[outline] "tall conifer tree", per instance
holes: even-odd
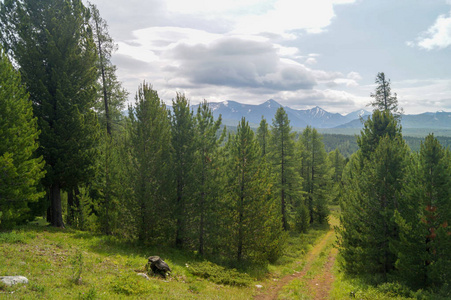
[[[143,83],[139,88],[137,93],[134,107],[129,107],[129,114],[131,122],[130,126],[132,167],[134,204],[131,209],[136,219],[136,233],[140,241],[151,244],[161,242],[167,243],[173,240],[174,226],[172,212],[174,208],[173,204],[174,186],[172,177],[171,136],[171,127],[167,109],[165,105],[160,99],[156,91],[148,83]]]
[[[210,240],[213,239],[216,223],[215,219],[219,217],[218,210],[214,208],[217,204],[220,190],[218,180],[219,175],[216,169],[219,163],[218,154],[218,149],[219,145],[223,139],[224,135],[218,136],[218,132],[220,128],[222,120],[221,115],[215,122],[213,114],[207,102],[205,101],[199,105],[195,118],[196,155],[195,176],[195,199],[193,204],[194,208],[194,219],[197,220],[197,242],[199,254],[203,255],[211,244]]]
[[[46,176],[44,181],[51,202],[48,217],[53,226],[63,227],[61,196],[61,189],[68,189],[90,180],[94,174],[93,166],[96,158],[97,131],[97,120],[93,110],[96,95],[95,84],[97,77],[95,65],[96,58],[95,47],[89,22],[89,12],[80,0],[65,1],[61,0],[36,1],[30,0],[20,0],[18,1],[7,1],[1,5],[0,16],[3,43],[18,65],[34,106],[34,113],[38,119],[38,126],[41,131],[39,155],[43,155],[46,162]]]
[[[281,211],[282,222],[284,230],[288,230],[289,226],[288,222],[292,209],[301,199],[302,180],[298,172],[298,161],[295,155],[295,149],[294,132],[291,132],[290,122],[284,108],[279,107],[273,120],[271,132],[271,155],[270,159],[272,166],[271,171],[273,172],[275,181],[274,190],[279,200]]]
[[[398,255],[397,267],[403,279],[414,288],[420,288],[450,284],[451,257],[450,253],[451,245],[451,231],[449,225],[451,217],[451,167],[449,159],[449,150],[443,148],[433,134],[427,136],[421,146],[420,151],[413,161],[409,175],[407,187],[407,205],[399,209],[396,221],[400,227],[401,242],[397,245]]]
[[[38,136],[37,121],[32,112],[32,105],[18,72],[15,70],[0,46],[0,164],[0,228],[13,225],[17,222],[22,222],[30,218],[29,203],[35,202],[44,195],[39,189],[39,181],[44,175],[43,169],[44,163],[42,157],[36,157],[35,152],[38,147]]]
[[[195,133],[193,112],[190,108],[189,101],[183,94],[177,93],[175,101],[173,99],[173,113],[171,119],[172,146],[174,151],[173,169],[176,186],[175,216],[176,220],[176,226],[175,243],[177,247],[183,247],[188,235],[187,229],[190,212],[189,206],[193,192],[195,153]]]
[[[265,159],[261,157],[260,149],[253,132],[244,117],[238,125],[236,135],[232,137],[228,146],[227,181],[226,193],[225,197],[229,211],[226,222],[227,226],[228,248],[232,249],[236,261],[240,262],[244,259],[261,262],[266,262],[278,247],[281,239],[281,224],[276,203],[271,196],[271,186],[269,174]]]
[[[344,189],[341,201],[341,206],[343,210],[339,232],[341,251],[345,261],[345,268],[348,272],[379,273],[386,279],[389,273],[394,271],[397,256],[393,246],[399,242],[399,227],[395,221],[396,211],[405,205],[405,188],[403,184],[405,180],[409,155],[409,150],[401,134],[401,129],[393,115],[388,111],[381,112],[376,110],[365,124],[358,141],[360,149],[352,158],[344,175]]]
[[[330,192],[331,182],[331,177],[330,166],[328,165],[327,154],[320,136],[316,129],[307,126],[300,139],[303,146],[303,150],[301,153],[301,175],[303,179],[303,189],[306,193],[305,198],[306,196],[310,218],[310,223],[317,221],[320,223],[327,221],[328,213],[328,193]]]
[[[397,93],[391,93],[391,84],[390,80],[386,78],[384,72],[379,72],[376,77],[375,82],[377,85],[375,92],[370,95],[375,100],[369,104],[376,109],[382,111],[390,111],[397,119],[402,113],[402,109],[398,108]]]
[[[264,156],[268,153],[269,149],[270,134],[269,127],[269,126],[265,118],[262,115],[262,119],[257,130],[257,139],[260,145],[262,156]]]

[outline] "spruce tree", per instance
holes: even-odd
[[[272,167],[273,177],[275,181],[274,185],[274,189],[280,204],[283,229],[288,231],[289,227],[288,221],[293,207],[299,206],[297,205],[301,200],[301,196],[302,180],[298,172],[298,165],[299,161],[296,159],[294,134],[291,130],[290,122],[284,108],[279,107],[273,120],[271,132],[271,155],[270,160]]]
[[[7,1],[1,5],[0,18],[2,33],[2,42],[17,63],[33,103],[34,114],[38,119],[38,125],[41,132],[38,154],[43,156],[46,162],[46,175],[43,181],[51,201],[48,218],[53,226],[63,227],[61,196],[61,189],[69,190],[85,182],[89,182],[94,175],[94,167],[98,136],[97,119],[93,111],[96,95],[95,84],[97,77],[95,65],[96,58],[95,47],[89,22],[89,12],[80,0],[65,1],[61,0],[38,1],[28,0]]]
[[[328,163],[327,156],[321,137],[318,133],[317,130],[307,126],[303,132],[300,140],[303,146],[301,153],[301,175],[303,179],[303,191],[307,193],[305,194],[307,205],[309,212],[310,223],[316,221],[323,224],[327,219],[329,213],[328,208],[328,200],[331,184],[331,176],[330,167]]]
[[[407,186],[407,205],[399,210],[396,220],[401,229],[401,242],[397,245],[398,257],[396,265],[403,279],[414,288],[422,288],[450,284],[451,255],[449,253],[451,248],[450,231],[448,224],[451,216],[451,204],[449,200],[451,196],[451,168],[449,160],[449,150],[442,147],[436,138],[430,133],[421,144],[421,150],[412,162],[410,174]]]
[[[220,128],[222,120],[221,115],[215,122],[213,114],[207,102],[205,101],[199,105],[195,118],[195,135],[196,159],[195,168],[196,176],[194,177],[195,183],[194,214],[194,219],[197,220],[197,247],[199,254],[204,255],[207,248],[212,246],[215,232],[217,222],[215,221],[219,216],[215,207],[218,201],[220,189],[218,179],[220,175],[216,170],[219,164],[218,152],[218,148],[225,135],[218,136],[218,132]]]
[[[268,153],[269,149],[269,145],[270,135],[269,126],[265,118],[262,115],[262,119],[257,130],[257,139],[260,145],[262,156],[264,156]]]
[[[182,94],[178,93],[172,107],[173,111],[171,118],[171,129],[172,145],[174,153],[173,168],[176,190],[175,194],[176,198],[175,216],[176,222],[175,245],[180,248],[183,247],[188,235],[187,230],[190,213],[190,209],[188,209],[194,189],[194,185],[195,141],[194,117],[187,98]]]
[[[97,56],[96,66],[98,71],[97,90],[98,92],[95,107],[98,116],[101,129],[101,138],[99,147],[95,180],[90,185],[90,192],[96,205],[96,210],[101,231],[106,234],[112,234],[118,227],[118,211],[119,201],[118,197],[121,193],[121,185],[119,173],[121,172],[120,159],[119,157],[120,135],[125,134],[123,128],[125,122],[121,112],[124,108],[124,104],[128,94],[123,88],[121,83],[117,80],[116,71],[116,66],[112,64],[111,57],[117,46],[114,42],[108,31],[108,25],[106,21],[101,18],[99,10],[94,4],[89,4],[90,16],[90,25],[92,29]],[[69,204],[72,202],[68,207],[69,215],[72,215],[72,208],[77,208],[77,201],[70,201],[72,197],[68,197]],[[69,191],[69,195],[74,194],[76,191]]]
[[[30,213],[29,202],[35,202],[45,194],[39,190],[39,181],[45,174],[43,170],[44,164],[42,157],[36,157],[35,152],[38,147],[38,136],[37,121],[32,112],[32,104],[21,80],[19,73],[15,70],[4,52],[0,46],[0,166],[0,228],[14,225],[33,217]]]
[[[253,132],[243,116],[237,128],[237,133],[231,139],[227,146],[229,155],[227,165],[227,183],[225,198],[228,205],[227,226],[228,248],[232,249],[236,262],[240,262],[245,259],[258,262],[265,262],[270,259],[269,255],[277,250],[280,246],[281,230],[281,224],[276,203],[271,196],[271,186],[269,174],[265,159],[261,157],[260,149]]]
[[[168,244],[173,241],[174,231],[174,218],[172,214],[174,207],[173,203],[174,185],[172,167],[171,126],[168,112],[165,105],[160,99],[156,91],[148,83],[143,83],[139,88],[135,98],[135,107],[129,107],[130,124],[131,156],[132,168],[131,172],[133,187],[133,204],[130,209],[135,217],[136,234],[141,242],[152,244],[162,243]]]
[[[358,141],[360,149],[352,158],[343,176],[344,188],[341,201],[342,213],[339,235],[340,250],[345,262],[345,269],[349,272],[381,274],[385,280],[394,269],[397,256],[394,246],[399,242],[399,227],[395,221],[395,212],[406,204],[404,196],[405,191],[404,182],[406,178],[406,173],[409,154],[409,150],[401,134],[401,130],[394,116],[388,111],[376,111],[373,115],[365,124]]]
[[[396,93],[392,94],[391,91],[391,83],[389,79],[386,79],[385,74],[381,72],[377,74],[375,82],[377,85],[375,92],[370,95],[375,100],[369,104],[377,110],[384,111],[390,111],[398,119],[402,113],[402,109],[399,110],[398,106],[397,95]]]
[[[99,114],[100,123],[110,137],[114,129],[119,126],[122,116],[121,112],[124,108],[124,104],[128,95],[127,91],[123,88],[121,82],[117,80],[116,72],[117,68],[111,61],[112,54],[116,51],[117,47],[109,33],[108,24],[100,15],[98,8],[93,4],[89,4],[89,8],[91,16],[90,23],[93,33],[97,56],[98,83],[99,99],[102,99],[96,103],[96,108]]]
[[[339,199],[340,195],[341,185],[341,181],[344,168],[346,164],[346,160],[342,154],[340,152],[338,148],[331,152],[330,152],[328,156],[329,164],[332,168],[332,184],[333,186],[331,192],[331,201],[336,204],[338,204]]]

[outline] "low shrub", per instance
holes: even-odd
[[[0,233],[0,243],[5,243],[14,244],[19,243],[23,244],[27,244],[27,235],[23,232],[18,232],[14,230],[13,230],[9,232],[4,232]]]
[[[224,284],[234,286],[249,286],[252,282],[252,278],[248,274],[239,272],[235,269],[228,269],[208,261],[201,262],[194,262],[186,264],[188,271],[192,274],[209,280],[215,283],[220,284]]]
[[[123,294],[128,296],[135,295],[140,295],[152,292],[158,291],[159,287],[147,281],[141,277],[134,274],[129,274],[125,275],[120,275],[113,281],[112,286],[113,291],[118,294]]]

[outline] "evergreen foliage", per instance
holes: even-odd
[[[309,213],[310,224],[316,221],[322,224],[327,221],[328,213],[328,200],[330,189],[332,185],[331,178],[331,169],[328,163],[326,151],[317,130],[307,126],[300,137],[300,143],[302,147],[300,151],[301,155],[301,164],[300,173],[303,179],[303,191],[306,192],[306,203]]]
[[[340,240],[340,249],[345,261],[345,269],[352,273],[380,273],[386,280],[388,274],[395,269],[396,254],[392,247],[399,241],[399,228],[394,219],[395,211],[404,206],[404,185],[409,155],[409,150],[402,137],[400,128],[394,116],[388,111],[380,112],[376,110],[373,115],[365,124],[358,141],[361,149],[353,156],[344,176],[344,190],[342,195],[341,204],[343,212],[341,219]]]
[[[7,1],[1,6],[0,17],[3,43],[18,65],[33,103],[34,114],[38,119],[38,125],[41,132],[39,154],[43,156],[46,162],[46,175],[43,181],[51,202],[48,218],[54,226],[63,227],[61,196],[61,189],[68,190],[82,183],[90,181],[94,174],[95,153],[98,137],[97,120],[93,110],[96,95],[95,84],[97,77],[95,66],[96,57],[92,34],[89,24],[89,12],[79,0],[64,1],[60,0],[43,1],[22,0],[18,1]]]
[[[338,204],[341,188],[342,176],[344,168],[347,162],[343,155],[340,153],[339,149],[335,149],[335,150],[329,153],[328,156],[329,165],[331,166],[332,170],[332,188],[329,192],[332,203]]]
[[[225,135],[217,136],[222,122],[221,116],[215,121],[211,110],[207,102],[205,101],[199,105],[195,118],[195,137],[196,153],[195,157],[196,161],[195,166],[195,189],[193,205],[194,234],[197,238],[197,247],[199,254],[203,255],[208,250],[212,251],[213,246],[217,244],[215,241],[217,226],[217,219],[219,218],[217,206],[221,188],[219,181],[220,174],[219,169],[218,149]]]
[[[262,119],[257,130],[257,139],[261,148],[262,156],[265,156],[268,152],[269,151],[268,147],[270,139],[270,135],[269,126],[265,118],[262,115]]]
[[[95,210],[98,216],[99,227],[102,233],[111,234],[119,229],[118,217],[119,205],[122,187],[123,179],[121,175],[122,171],[120,153],[120,136],[125,134],[123,127],[125,123],[122,111],[128,94],[117,79],[116,74],[116,66],[111,63],[111,56],[117,47],[110,35],[109,35],[107,22],[101,18],[99,11],[95,5],[89,3],[90,17],[90,25],[93,32],[93,37],[96,48],[97,59],[96,66],[98,72],[96,86],[98,91],[95,106],[101,129],[101,138],[98,150],[97,164],[95,180],[90,187],[90,193],[95,201],[96,206]]]
[[[141,242],[154,244],[161,243],[167,243],[174,239],[174,219],[173,215],[174,209],[173,197],[174,193],[174,182],[172,176],[171,124],[165,104],[161,101],[156,91],[148,83],[143,83],[139,88],[135,98],[135,107],[129,107],[131,148],[131,158],[132,168],[131,172],[133,187],[133,202],[130,208],[135,218],[135,233]]]
[[[184,247],[187,237],[188,218],[191,210],[189,205],[194,191],[194,175],[195,153],[195,127],[193,113],[191,109],[187,98],[183,94],[177,93],[175,101],[173,99],[173,113],[171,117],[171,128],[172,146],[174,153],[173,165],[172,169],[174,173],[175,184],[176,186],[175,195],[176,199],[175,204],[176,205],[174,215],[176,222],[175,245],[180,248]]]
[[[43,170],[44,164],[42,157],[36,157],[35,152],[38,147],[37,141],[39,133],[36,119],[32,114],[32,105],[18,72],[14,70],[12,65],[0,46],[0,166],[0,227],[8,227],[34,217],[30,212],[29,203],[38,201],[44,195],[39,186],[39,181],[45,174]]]
[[[269,171],[264,157],[261,157],[261,151],[253,132],[243,117],[237,128],[237,132],[226,146],[228,155],[227,168],[227,186],[225,190],[225,200],[227,215],[225,233],[227,238],[223,241],[227,243],[226,249],[230,249],[230,254],[238,263],[245,259],[258,262],[265,262],[277,256],[282,236],[282,225],[276,204],[271,193],[272,188]]]
[[[391,89],[391,83],[389,79],[386,79],[385,74],[381,72],[377,74],[375,82],[377,85],[375,92],[370,95],[375,100],[369,104],[377,110],[384,111],[390,111],[397,119],[402,113],[402,109],[399,110],[398,106],[397,95],[395,92],[392,96]]]
[[[273,175],[274,183],[274,192],[280,205],[281,216],[283,229],[287,231],[289,228],[289,221],[292,209],[300,204],[302,197],[301,189],[302,187],[302,179],[298,173],[299,167],[299,161],[296,156],[296,150],[294,138],[295,133],[291,131],[290,122],[284,108],[279,107],[273,120],[273,124],[271,130],[270,153],[271,171]]]
[[[398,211],[396,220],[400,227],[401,242],[397,245],[398,257],[396,265],[402,277],[409,285],[415,288],[431,286],[439,286],[445,284],[450,284],[451,257],[450,253],[451,246],[450,231],[448,223],[451,215],[451,170],[449,149],[443,148],[432,134],[426,137],[419,152],[412,161],[409,180],[407,186],[407,205]]]
[[[121,82],[118,81],[116,74],[117,67],[111,61],[112,54],[116,51],[117,47],[109,33],[107,21],[100,17],[100,12],[94,4],[89,4],[90,16],[90,25],[93,32],[93,38],[95,43],[97,56],[96,66],[98,71],[98,87],[97,87],[99,94],[97,98],[101,100],[96,102],[96,109],[99,114],[99,120],[101,125],[110,137],[115,128],[119,126],[123,118],[121,112],[124,108],[124,104],[128,96],[128,92],[123,88]]]

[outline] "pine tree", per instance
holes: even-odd
[[[283,229],[288,231],[289,227],[288,221],[290,212],[292,207],[296,207],[301,200],[301,194],[302,180],[298,172],[298,161],[295,155],[295,149],[294,134],[291,130],[290,122],[284,108],[279,107],[273,120],[271,132],[271,155],[270,159],[272,166],[271,171],[273,172],[275,181],[274,189],[280,204]]]
[[[331,180],[330,168],[328,164],[326,151],[317,130],[307,126],[303,132],[300,140],[303,146],[301,153],[301,175],[304,180],[303,183],[303,189],[306,193],[307,206],[309,211],[310,224],[317,220],[320,223],[324,223],[327,219],[329,213],[327,203],[328,205],[328,193],[330,192]]]
[[[174,224],[172,214],[174,207],[173,203],[174,187],[172,172],[171,124],[166,107],[150,84],[143,83],[139,88],[135,98],[135,107],[129,107],[130,126],[132,173],[133,193],[134,205],[130,208],[135,217],[136,229],[139,240],[145,243],[156,244],[160,242],[167,244],[173,240]]]
[[[270,138],[269,126],[265,118],[262,115],[262,119],[257,130],[257,139],[260,145],[261,150],[262,152],[262,156],[265,156],[268,152],[269,148],[268,146]]]
[[[41,132],[38,154],[43,156],[46,162],[46,175],[43,182],[47,189],[51,204],[47,217],[53,226],[63,227],[61,196],[61,189],[69,190],[85,182],[89,182],[94,175],[94,167],[98,135],[97,120],[93,110],[96,95],[95,86],[97,76],[95,66],[96,57],[92,34],[89,24],[89,13],[80,0],[65,1],[61,0],[38,1],[22,0],[18,1],[8,1],[1,5],[0,18],[2,33],[2,41],[18,65],[34,106],[34,113],[38,119],[38,125]]]
[[[338,204],[338,200],[340,196],[340,192],[341,182],[343,171],[346,164],[346,160],[344,157],[340,152],[338,148],[331,152],[330,152],[328,156],[329,164],[332,168],[333,171],[332,176],[332,182],[333,186],[331,192],[331,198],[333,203]]]
[[[116,76],[116,66],[111,63],[111,56],[117,47],[108,31],[108,25],[106,21],[102,19],[98,10],[94,4],[89,4],[90,16],[90,23],[96,48],[97,58],[96,66],[98,71],[97,89],[98,91],[95,108],[101,125],[101,140],[99,147],[95,180],[90,186],[90,193],[96,205],[96,210],[101,231],[106,234],[112,234],[118,227],[118,209],[119,201],[118,196],[121,192],[121,183],[118,175],[121,169],[119,165],[119,135],[124,134],[123,128],[124,120],[121,112],[124,108],[124,104],[128,94],[122,87]],[[72,205],[68,205],[68,215],[73,215],[71,208],[77,208],[77,202]],[[74,192],[69,190],[69,195]]]
[[[171,120],[171,127],[172,145],[174,152],[173,169],[176,186],[176,206],[175,210],[176,226],[176,230],[175,243],[178,248],[183,248],[187,238],[187,225],[190,215],[190,211],[187,206],[191,200],[190,198],[194,191],[194,179],[195,147],[195,138],[194,117],[187,98],[183,94],[177,93],[175,101],[173,99],[173,112]]]
[[[260,149],[253,132],[243,117],[237,128],[237,132],[228,145],[229,156],[227,166],[227,185],[225,198],[229,209],[227,228],[229,240],[228,248],[232,249],[237,262],[247,259],[252,261],[263,262],[269,260],[268,254],[273,253],[279,247],[282,227],[275,202],[271,197],[271,187],[268,169],[264,160],[261,156]]]
[[[0,48],[0,141],[0,195],[0,227],[12,226],[17,222],[22,222],[31,217],[28,204],[36,201],[44,195],[39,188],[39,181],[44,175],[43,169],[44,163],[42,157],[36,157],[35,152],[38,147],[38,136],[37,121],[32,114],[32,105],[18,72],[14,70],[4,51]]]
[[[215,121],[211,110],[207,102],[205,101],[199,105],[195,118],[196,154],[196,161],[195,170],[197,175],[195,179],[196,190],[194,204],[194,215],[197,222],[198,251],[200,255],[205,255],[205,250],[214,234],[217,215],[215,208],[219,195],[219,189],[217,177],[220,175],[215,171],[218,166],[218,148],[225,135],[218,136],[218,132],[220,128],[222,120],[221,116]]]
[[[97,51],[97,67],[99,74],[99,89],[100,94],[99,98],[103,101],[98,101],[96,108],[98,110],[101,125],[105,128],[108,135],[112,136],[113,127],[117,127],[122,117],[121,113],[128,95],[127,91],[123,88],[121,82],[118,81],[116,74],[117,67],[111,61],[111,56],[116,50],[117,46],[109,33],[107,22],[101,18],[99,10],[94,4],[89,4],[90,14],[91,12],[90,24],[93,31],[93,36]]]
[[[399,256],[396,265],[403,279],[414,288],[422,288],[430,286],[439,286],[445,284],[450,284],[451,255],[449,254],[450,244],[450,230],[448,226],[451,215],[451,205],[449,200],[451,196],[451,170],[449,160],[449,150],[444,149],[432,134],[427,136],[412,164],[407,189],[407,205],[400,209],[396,219],[401,229],[401,234],[402,239],[397,248]]]
[[[388,274],[394,270],[397,257],[394,247],[399,241],[399,227],[395,221],[396,211],[405,205],[404,190],[409,150],[402,138],[400,127],[397,123],[395,117],[388,111],[376,111],[373,115],[365,124],[358,141],[361,148],[351,159],[343,174],[344,190],[342,195],[341,204],[342,209],[341,226],[338,231],[339,237],[340,250],[345,262],[345,269],[352,273],[366,273],[381,274],[385,280]]]
[[[402,113],[402,109],[399,110],[398,107],[397,95],[395,92],[392,96],[391,89],[391,84],[389,79],[386,79],[385,74],[381,72],[377,74],[375,82],[377,85],[375,92],[370,95],[375,100],[369,104],[377,110],[384,111],[389,111],[398,118]]]

